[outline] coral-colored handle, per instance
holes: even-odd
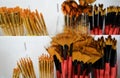
[[[89,78],[89,76],[85,76],[85,78]]]
[[[110,78],[116,78],[116,67],[111,67],[111,74]]]
[[[106,25],[105,28],[105,34],[109,34],[109,25]]]
[[[110,78],[110,65],[111,64],[107,63],[105,65],[105,73],[104,78]]]
[[[77,76],[76,74],[74,78],[78,78],[78,74]]]
[[[83,75],[80,75],[79,78],[83,78]]]
[[[98,35],[102,35],[102,30],[100,28],[99,31]]]
[[[68,68],[68,78],[71,78],[72,74],[72,57],[69,57]]]
[[[109,35],[112,35],[113,34],[113,30],[115,30],[111,27],[109,31]]]
[[[95,35],[98,35],[98,28],[95,28]]]
[[[119,28],[115,27],[117,28],[114,28],[113,33],[113,35],[117,35],[119,31]]]
[[[104,69],[100,69],[100,77],[98,78],[104,78]]]
[[[67,72],[67,60],[64,60],[63,69],[63,78],[66,78]]]

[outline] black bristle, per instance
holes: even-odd
[[[74,73],[76,76],[78,72],[77,71],[77,60],[74,60]]]
[[[105,58],[105,62],[109,63],[110,61],[111,53],[112,45],[106,45],[105,54],[106,55]]]
[[[120,12],[118,12],[117,17],[117,21],[116,22],[119,27],[120,25]]]
[[[103,22],[104,16],[101,15],[101,11],[99,14],[99,23],[100,29],[103,29]]]
[[[62,73],[61,64],[59,61],[59,69],[60,73]]]
[[[104,60],[104,56],[100,58],[99,61],[99,69],[104,69],[105,65]]]
[[[73,48],[73,43],[71,43],[70,46],[70,56],[72,56]]]
[[[94,25],[95,29],[98,25],[97,26],[98,20],[98,14],[95,14],[94,12]]]
[[[115,25],[116,17],[116,12],[111,12],[111,17],[110,21],[113,26]]]
[[[84,67],[84,63],[82,62],[80,62],[80,75],[83,75]]]
[[[89,16],[90,28],[91,31],[93,28],[93,16]]]
[[[63,46],[60,46],[61,57],[63,57]]]
[[[63,56],[65,61],[66,59],[67,61],[67,55],[68,49],[68,45],[64,45]]]
[[[55,65],[57,71],[59,71],[59,61],[56,56],[56,55],[53,56]]]
[[[117,53],[115,49],[112,49],[111,54],[110,62],[110,66],[113,67],[115,66],[117,59]]]

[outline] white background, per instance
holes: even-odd
[[[44,48],[45,47],[49,46],[49,43],[51,39],[47,36],[41,37],[4,37],[2,36],[0,38],[0,78],[11,78],[13,69],[16,65],[16,62],[20,59],[18,58],[25,57],[31,57],[34,63],[37,76],[37,78],[38,78],[38,63],[37,65],[38,60],[38,56],[39,56],[43,53],[47,53]],[[0,0],[0,6],[4,6],[11,7],[19,6],[23,8],[31,8],[29,9],[33,10],[37,9],[38,11],[43,13],[44,17],[48,30],[50,34],[50,35],[54,35],[55,33],[60,31],[62,29],[63,23],[63,17],[60,8],[60,6],[63,1],[64,0]],[[99,3],[103,3],[105,7],[109,6],[110,5],[116,5],[116,6],[120,4],[120,0],[98,0],[94,3],[98,4]],[[57,4],[59,4],[59,14],[57,11]],[[119,36],[115,36],[118,41],[120,39]],[[120,61],[118,56],[118,65],[120,65]],[[24,42],[26,45],[27,49],[25,50]],[[118,50],[119,52],[120,50],[119,50],[120,44],[118,44]],[[3,34],[1,32],[0,35],[2,35]],[[120,53],[118,52],[118,55],[120,55]],[[117,42],[120,43],[120,41]],[[58,20],[58,25],[57,23]]]

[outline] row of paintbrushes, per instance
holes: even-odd
[[[20,62],[17,62],[17,66],[15,69],[14,67],[13,74],[12,78],[22,78],[20,77],[25,78],[36,78],[36,76],[33,64],[32,60],[29,58],[22,58],[18,61]],[[52,58],[46,55],[41,55],[43,56],[39,57],[39,61],[38,63],[39,69],[39,78],[54,78],[54,63]]]
[[[92,5],[90,5],[91,3],[95,1],[96,0],[79,0],[79,4],[74,0],[65,0],[62,4],[62,6],[61,4],[63,15],[64,13],[65,26],[73,28],[78,28],[79,24],[80,24],[81,20],[85,23],[88,21],[85,21],[84,20],[85,19],[87,18],[85,16],[84,19],[83,20],[80,18],[82,17],[81,16],[84,12],[84,14],[88,13],[89,10],[91,10]]]
[[[117,66],[116,62],[117,56],[116,47],[117,41],[109,35],[108,38],[104,39],[104,37],[99,38],[101,39],[95,40],[90,36],[77,34],[74,32],[69,32],[71,31],[67,32],[61,33],[52,38],[51,46],[47,48],[48,53],[52,56],[53,56],[56,68],[56,73],[57,77],[55,78],[116,78],[117,74]]]
[[[36,9],[35,12],[33,12],[29,9],[23,9],[19,7],[12,8],[2,7],[0,9],[0,27],[2,30],[4,34],[4,35],[11,36],[18,36],[31,35],[29,36],[34,35],[48,35],[48,34],[45,23],[43,17],[42,13],[38,13],[38,12]]]
[[[99,35],[105,34],[108,35],[116,35],[120,34],[120,26],[119,28],[120,24],[120,7],[118,6],[111,6],[106,8],[108,9],[103,8],[103,4],[99,4],[99,6],[96,6],[95,4],[94,9],[92,7],[92,10],[88,12],[89,19],[90,23],[90,34]]]
[[[79,31],[84,30],[84,31],[88,32],[89,31],[85,29],[87,28],[81,28],[82,25],[82,27],[86,27],[88,28],[90,22],[90,34],[97,35],[105,34],[110,35],[115,35],[120,34],[120,7],[118,6],[111,6],[106,8],[108,9],[104,8],[103,9],[103,4],[99,4],[99,6],[93,5],[95,6],[90,5],[89,3],[89,5],[84,1],[86,0],[79,0],[79,4],[76,3],[78,2],[71,0],[67,0],[69,1],[64,1],[62,4],[62,11],[64,15],[65,19],[65,27],[77,29]],[[94,2],[96,0],[90,0]],[[84,33],[83,31],[82,32]]]

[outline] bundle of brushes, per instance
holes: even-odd
[[[22,74],[22,78],[36,78],[36,77],[33,65],[32,60],[29,58],[21,58],[19,62],[17,62],[17,65],[19,69],[21,74]]]
[[[106,34],[113,35],[111,34],[116,35],[120,34],[120,7],[119,6],[115,7],[116,6],[111,6],[107,8],[107,12],[105,18],[105,26],[104,33]]]
[[[31,35],[29,36],[34,35],[48,35],[48,34],[45,23],[43,17],[42,13],[39,14],[37,10],[34,12],[32,12],[28,9],[24,9],[17,7],[13,8],[1,7],[0,10],[0,26],[4,34],[4,35],[11,36],[16,36]]]
[[[18,67],[17,67],[13,69],[13,74],[12,78],[20,78],[20,71]]]
[[[103,47],[104,48],[103,53],[104,51],[104,56],[98,60],[98,61],[94,63],[93,67],[93,71],[94,73],[93,74],[95,78],[117,78],[117,40],[116,39],[111,37],[112,36],[107,36],[109,37],[105,39],[102,37],[99,39],[98,40],[100,44],[99,47]]]
[[[94,38],[90,36],[85,34],[81,34],[78,32],[74,32],[73,30],[69,30],[62,33],[58,34],[54,37],[53,37],[51,42],[51,46],[46,49],[51,56],[53,56],[54,62],[55,62],[56,70],[56,78],[94,78],[116,78],[117,74],[117,62],[116,64],[117,59],[117,55],[116,48],[117,50],[116,44],[117,46],[117,42],[114,37],[113,40],[111,36],[108,36],[108,38],[104,39],[104,37],[98,38],[98,40],[94,40]]]
[[[119,29],[120,23],[119,25],[120,21],[120,7],[119,6],[115,7],[117,6],[113,6],[107,7],[107,11],[106,8],[103,8],[103,4],[99,4],[99,6],[94,5],[94,9],[93,9],[90,11],[88,13],[90,24],[90,34],[96,35],[100,35],[104,34],[109,35],[116,35],[120,34],[120,27]]]
[[[62,33],[58,34],[54,37],[53,37],[51,42],[51,46],[46,49],[51,56],[53,56],[54,62],[55,62],[56,70],[56,75],[57,77],[55,78],[89,78],[90,76],[91,70],[92,72],[92,67],[95,63],[96,62],[101,58],[103,57],[104,53],[104,48],[99,46],[101,43],[98,42],[100,41],[94,40],[94,38],[88,35],[84,34],[80,34],[79,32],[74,32],[73,30],[69,30],[67,31],[66,31]]]
[[[76,29],[74,30],[79,30],[79,32],[87,33],[88,29],[87,31],[88,27],[87,29],[88,25],[88,19],[87,15],[88,17],[88,12],[91,11],[92,8],[91,3],[95,2],[95,0],[79,0],[79,4],[74,0],[65,0],[62,4],[62,11],[64,15],[65,22],[65,26],[64,29],[69,28]]]
[[[23,22],[21,16],[22,9],[17,7],[15,8],[11,8],[1,7],[0,10],[0,26],[2,29],[2,30],[5,35],[9,35],[11,36],[14,35],[12,36],[20,35],[24,35],[24,31]]]
[[[43,53],[43,55],[39,57],[39,76],[40,74],[39,78],[54,78],[54,65],[53,58],[47,55],[44,55]]]

